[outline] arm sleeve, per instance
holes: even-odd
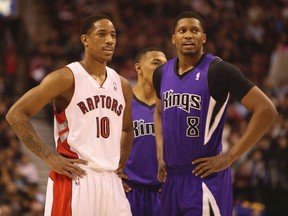
[[[210,66],[208,74],[208,84],[210,93],[213,98],[217,101],[225,102],[227,95],[229,93],[239,101],[247,94],[254,85],[251,81],[246,78],[240,70],[240,69],[233,65],[227,62],[218,59],[213,61]]]
[[[158,66],[155,70],[153,74],[153,84],[156,94],[159,99],[161,98],[160,95],[160,91],[161,81],[162,71],[163,65],[159,65],[161,66]]]

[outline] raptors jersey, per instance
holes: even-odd
[[[125,172],[128,176],[130,180],[136,183],[145,184],[161,184],[157,179],[158,164],[156,153],[156,147],[154,127],[154,115],[155,105],[149,106],[134,96],[132,103],[132,114],[133,120],[134,136],[133,147],[125,168]]]
[[[120,142],[122,131],[122,120],[125,104],[120,78],[116,72],[110,68],[106,66],[107,76],[103,85],[101,86],[86,72],[79,62],[75,62],[68,65],[74,76],[75,87],[74,94],[68,107],[61,113],[55,113],[55,130],[54,134],[57,145],[57,151],[63,155],[72,158],[78,158],[86,160],[89,162],[88,166],[92,169],[102,171],[106,171],[117,170],[120,157]]]
[[[207,75],[210,63],[217,57],[205,53],[202,58],[196,66],[191,71],[180,76],[176,74],[175,69],[176,59],[173,59],[166,63],[163,67],[160,92],[162,104],[162,119],[164,151],[164,160],[168,166],[181,166],[190,165],[193,160],[202,157],[214,156],[220,153],[222,149],[222,132],[224,124],[225,114],[228,98],[225,103],[221,106],[213,99],[209,92]]]

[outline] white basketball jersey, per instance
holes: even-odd
[[[117,170],[120,157],[120,143],[122,131],[123,114],[125,106],[125,102],[122,89],[120,77],[113,69],[106,67],[107,75],[106,79],[102,87],[89,75],[79,62],[75,62],[68,65],[74,75],[74,79],[75,85],[74,94],[68,107],[61,113],[55,113],[54,121],[55,125],[54,137],[57,144],[57,151],[63,155],[72,158],[79,158],[89,161],[89,167],[95,170],[103,171],[107,171]]]

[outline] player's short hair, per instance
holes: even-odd
[[[177,16],[174,22],[172,34],[173,33],[175,32],[176,25],[177,25],[179,20],[186,18],[193,18],[198,20],[201,24],[203,31],[204,33],[205,31],[205,23],[202,17],[197,13],[193,11],[187,11],[183,12]]]
[[[162,52],[163,54],[163,52],[160,48],[156,47],[149,47],[147,48],[141,49],[136,56],[134,61],[136,62],[134,63],[139,63],[141,59],[146,53],[154,51]]]
[[[91,29],[93,28],[94,23],[98,21],[103,19],[107,19],[112,22],[113,22],[111,18],[109,16],[102,14],[97,14],[99,15],[94,15],[90,16],[83,20],[83,21],[80,28],[80,35],[87,34],[88,34]]]

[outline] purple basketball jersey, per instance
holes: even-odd
[[[140,101],[134,96],[132,103],[132,116],[133,120],[134,136],[133,147],[126,165],[125,169],[125,173],[129,176],[130,180],[136,183],[146,184],[150,185],[155,184],[160,184],[157,178],[158,164],[156,153],[156,145],[154,127],[154,115],[155,105],[149,106]]]
[[[222,133],[225,121],[225,116],[228,99],[222,104],[217,103],[212,97],[209,92],[207,75],[210,64],[216,57],[209,54],[204,54],[197,65],[190,71],[181,76],[174,70],[177,68],[177,59],[173,59],[164,64],[162,71],[160,94],[162,105],[162,126],[164,159],[166,163],[168,175],[162,191],[161,211],[161,215],[209,215],[210,209],[215,215],[228,216],[232,216],[232,190],[230,168],[217,173],[214,173],[204,179],[196,176],[192,173],[193,168],[192,161],[198,158],[218,155],[222,150]]]
[[[225,112],[227,101],[217,113],[215,113],[216,102],[211,96],[209,92],[207,80],[208,69],[210,64],[215,57],[210,55],[206,54],[200,61],[196,67],[191,71],[181,77],[176,74],[174,70],[176,59],[171,60],[164,65],[162,75],[160,92],[162,103],[162,118],[164,149],[164,157],[165,161],[168,166],[184,166],[190,164],[192,160],[202,157],[216,155],[220,153],[222,149],[222,133],[224,122]]]

